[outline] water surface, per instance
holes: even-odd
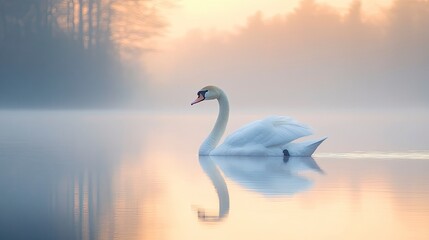
[[[198,146],[210,129],[214,116],[198,115],[149,114],[134,112],[72,111],[1,111],[0,117],[0,239],[265,239],[428,239],[429,205],[429,148],[424,147],[429,134],[424,123],[429,119],[424,113],[417,122],[408,117],[385,121],[375,114],[359,119],[345,114],[325,119],[315,116],[303,114],[296,117],[313,126],[319,135],[328,135],[329,139],[322,144],[317,154],[310,158],[197,157]],[[240,125],[259,116],[244,115],[232,117],[229,132]]]

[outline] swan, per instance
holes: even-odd
[[[208,137],[204,140],[199,149],[199,155],[226,156],[311,156],[319,145],[327,138],[325,137],[320,139],[297,143],[292,141],[305,136],[311,135],[312,131],[306,126],[289,117],[283,116],[271,116],[264,119],[252,122],[240,128],[226,138],[223,143],[217,146],[225,131],[229,116],[229,104],[228,99],[224,91],[218,87],[214,86],[206,86],[197,92],[197,99],[190,104],[193,105],[201,102],[205,100],[217,100],[219,105],[219,113],[215,124]]]

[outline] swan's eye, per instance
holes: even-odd
[[[202,95],[200,96],[205,97],[205,94],[209,91],[207,90],[203,91],[199,91],[197,94],[197,96],[198,96]]]

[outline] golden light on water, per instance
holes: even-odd
[[[229,192],[231,204],[229,214],[221,222],[202,222],[198,220],[195,208],[203,208],[212,213],[218,212],[218,200],[214,187],[198,166],[190,166],[189,162],[197,163],[197,156],[194,160],[182,159],[163,153],[156,153],[146,157],[140,162],[145,166],[134,165],[127,167],[122,174],[123,182],[122,186],[128,191],[126,202],[117,199],[114,212],[125,213],[150,209],[152,212],[142,212],[140,219],[135,219],[137,225],[133,225],[127,217],[122,225],[119,214],[115,226],[117,236],[126,236],[132,232],[141,239],[190,239],[205,238],[220,239],[235,238],[258,239],[265,238],[276,239],[280,236],[302,239],[338,239],[345,236],[349,239],[361,239],[369,236],[373,239],[423,239],[429,232],[421,223],[429,221],[428,215],[411,212],[400,207],[406,203],[397,201],[407,197],[394,195],[397,187],[388,182],[378,181],[382,179],[389,179],[389,173],[381,171],[375,175],[367,174],[359,176],[360,180],[348,177],[346,173],[336,172],[328,161],[319,161],[331,171],[325,176],[318,176],[310,174],[316,184],[310,191],[296,194],[291,196],[263,197],[259,193],[247,190],[230,179],[225,177]],[[144,183],[148,181],[139,171],[150,168],[151,181],[159,181],[156,197],[140,198],[145,190]],[[425,209],[426,200],[412,202],[415,208]],[[188,160],[183,166],[179,163]],[[403,224],[406,222],[418,224]]]
[[[204,209],[209,215],[216,215],[219,207],[219,199],[212,181],[199,163],[197,155],[191,150],[198,144],[199,134],[188,134],[184,145],[181,132],[186,132],[185,128],[164,125],[170,118],[159,120],[160,126],[151,129],[141,148],[142,152],[133,157],[125,156],[113,177],[112,189],[116,192],[111,211],[113,215],[106,215],[106,219],[113,219],[114,233],[115,238],[156,239],[238,239],[277,239],[281,236],[294,239],[369,239],[425,239],[429,231],[424,225],[429,219],[426,193],[423,186],[409,189],[408,185],[416,179],[407,176],[404,183],[398,182],[396,173],[407,160],[359,159],[345,159],[315,158],[325,174],[308,171],[298,174],[314,184],[309,189],[288,195],[266,196],[254,189],[249,189],[226,175],[218,165],[216,166],[227,186],[230,204],[228,214],[219,222],[205,222],[198,218],[197,209]],[[393,161],[396,167],[386,167],[383,161]],[[177,134],[171,134],[173,128],[179,129]],[[408,171],[415,171],[419,168],[414,166]],[[418,159],[408,161],[423,161]]]
[[[293,159],[275,158],[198,158],[197,152],[198,147],[211,125],[212,116],[198,115],[166,115],[157,116],[140,114],[118,115],[110,113],[96,115],[68,114],[62,117],[70,123],[62,126],[58,132],[46,134],[46,129],[57,129],[56,124],[46,123],[29,134],[28,126],[11,141],[2,141],[3,145],[15,150],[18,145],[30,146],[24,152],[1,166],[5,168],[3,178],[10,186],[9,191],[3,184],[3,193],[32,197],[29,201],[1,202],[6,220],[15,223],[15,219],[31,218],[36,211],[33,206],[42,209],[39,216],[46,216],[50,222],[55,222],[53,231],[51,223],[46,226],[60,239],[70,238],[83,239],[323,239],[426,239],[429,234],[429,230],[426,226],[429,219],[429,177],[427,173],[429,158],[412,158],[399,154],[400,158],[392,158],[392,154],[374,155],[358,158],[328,155],[322,157]],[[319,149],[320,153],[326,152],[337,137],[333,136]],[[231,119],[232,129],[250,119],[241,119]],[[49,152],[43,144],[37,145],[41,140],[56,149]],[[24,119],[32,124],[49,117]],[[5,157],[12,156],[11,152],[2,148]],[[22,161],[30,162],[30,166],[23,167]],[[31,183],[20,184],[26,179]],[[11,133],[5,127],[6,136]],[[10,212],[6,207],[14,208]],[[38,222],[38,217],[31,221]]]
[[[70,99],[86,101],[80,94],[101,94],[114,102],[114,88],[121,88],[128,75],[141,75],[118,56],[134,58],[146,50],[157,50],[145,55],[145,70],[141,77],[144,86],[125,88],[120,95],[137,90],[146,112],[79,110],[56,111],[2,110],[0,120],[0,210],[2,239],[112,239],[360,239],[426,240],[429,235],[429,196],[428,107],[427,82],[428,1],[396,1],[392,8],[387,8],[393,0],[362,0],[362,6],[351,0],[240,0],[172,0],[177,6],[164,7],[169,0],[61,0],[40,1],[2,1],[1,6],[24,6],[29,15],[16,12],[3,18],[0,40],[9,39],[3,47],[11,60],[5,86],[15,81],[17,91],[10,93],[12,103],[27,93],[36,93],[34,100],[45,94],[45,101],[52,102],[62,95],[61,89],[71,89]],[[294,168],[291,158],[248,159],[244,158],[204,158],[197,155],[199,146],[215,121],[216,103],[190,108],[190,104],[199,88],[211,84],[223,87],[230,97],[232,107],[227,134],[251,121],[271,115],[289,115],[315,128],[317,137],[329,136],[312,158],[299,160],[300,168]],[[30,62],[25,59],[35,46],[41,46]],[[21,72],[31,81],[22,82],[12,76]],[[39,13],[46,13],[48,25],[36,23],[41,19]],[[274,186],[286,191],[267,191]],[[313,169],[304,163],[313,159]],[[48,61],[41,61],[48,55],[55,55]],[[385,22],[378,21],[383,14],[387,16]],[[159,41],[158,50],[151,40]],[[164,107],[176,113],[162,112]],[[27,65],[34,69],[27,72]]]

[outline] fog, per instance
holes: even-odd
[[[158,10],[159,1],[147,1],[133,0],[129,1],[107,0],[28,0],[24,1],[8,0],[0,0],[0,108],[73,108],[122,106],[143,93],[146,79],[137,58],[149,47],[151,38],[161,33],[166,26]]]
[[[428,108],[429,70],[429,1],[395,1],[390,8],[383,9],[378,16],[370,16],[363,12],[360,1],[352,2],[347,13],[342,14],[334,8],[311,0],[303,0],[293,12],[266,18],[262,12],[258,12],[249,17],[246,25],[233,32],[194,30],[185,37],[172,42],[169,48],[149,55],[147,63],[152,81],[154,106],[177,106],[189,102],[200,88],[206,85],[218,85],[228,93],[234,106],[240,109],[293,108],[345,109],[381,109]]]
[[[365,13],[359,1],[351,2],[348,12],[311,0],[303,0],[294,11],[271,17],[265,17],[263,12],[257,12],[248,17],[247,23],[234,31],[192,30],[183,38],[167,40],[168,35],[163,35],[174,22],[167,23],[162,11],[178,1],[58,0],[32,0],[28,1],[0,0],[0,108],[45,108],[130,107],[142,109],[186,109],[200,88],[207,85],[218,85],[228,93],[233,107],[241,109],[293,108],[324,109],[428,109],[429,69],[429,0],[408,1],[398,0],[375,16]]]

